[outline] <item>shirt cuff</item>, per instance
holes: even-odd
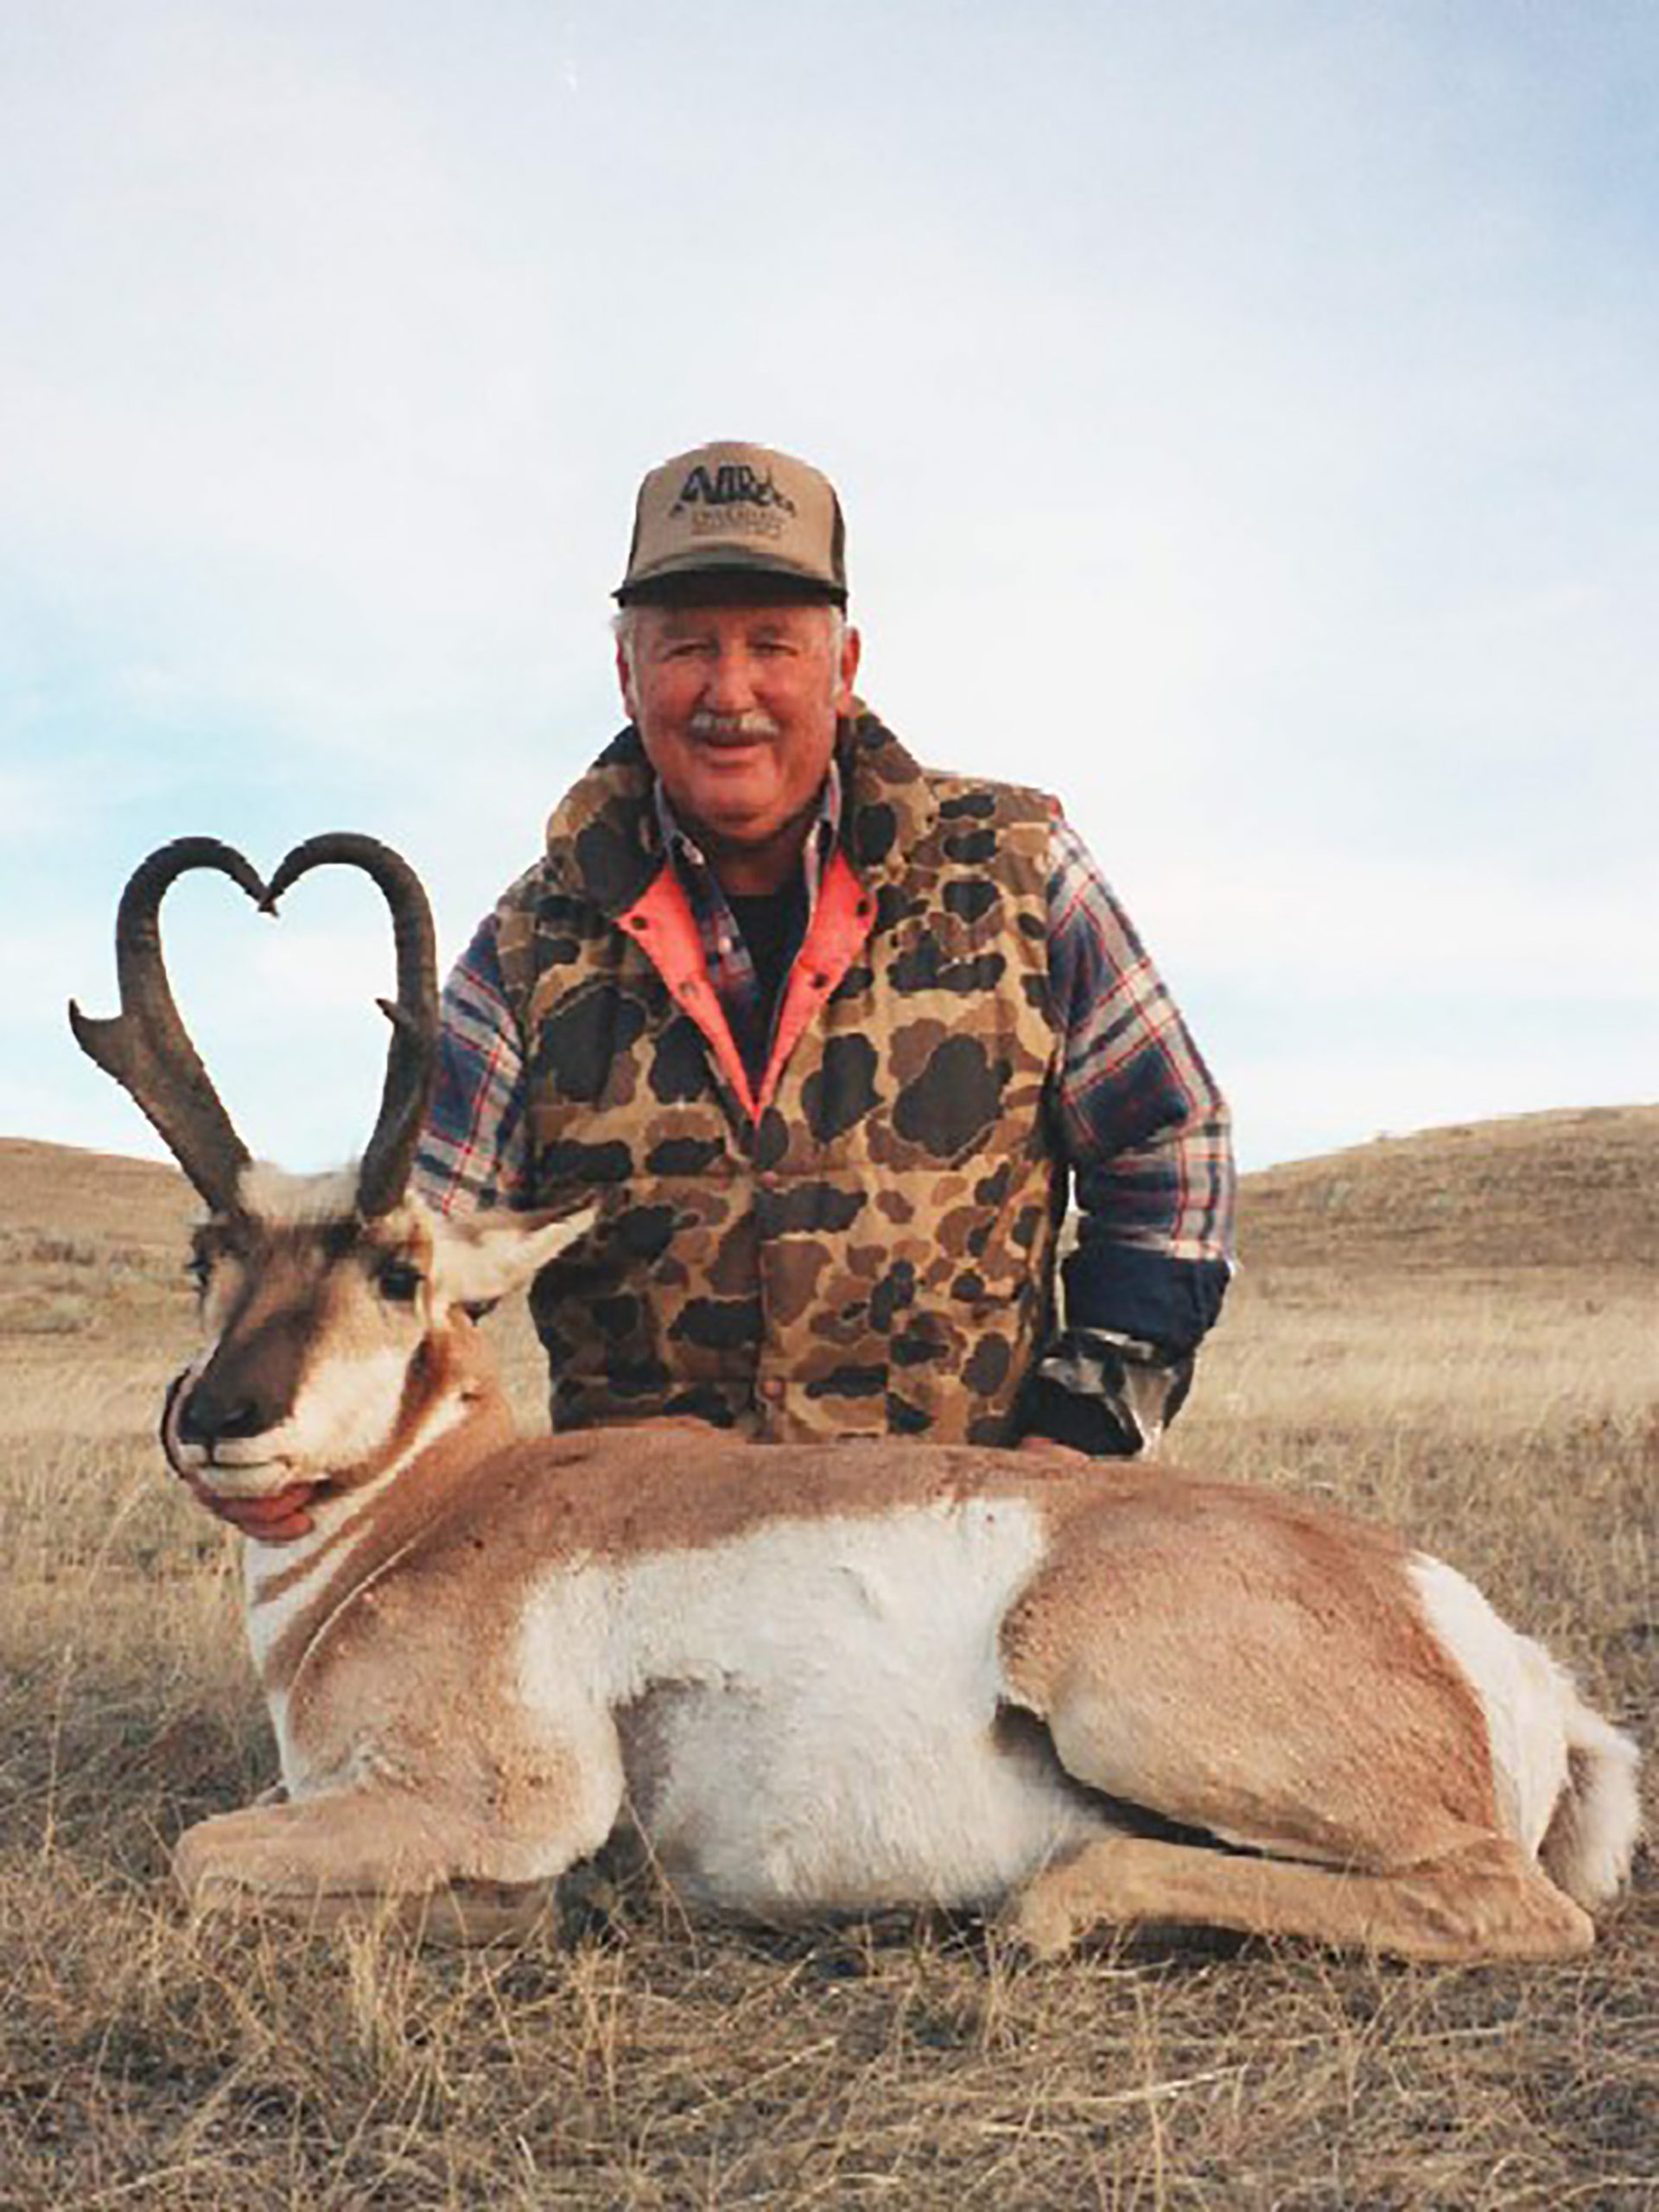
[[[1191,1390],[1195,1362],[1192,1354],[1171,1355],[1145,1340],[1081,1329],[1066,1329],[1052,1338],[1025,1387],[1018,1421],[1022,1435],[1043,1437],[1096,1457],[1133,1457],[1152,1450]]]
[[[1082,1241],[1064,1263],[1065,1317],[1074,1328],[1117,1333],[1158,1345],[1171,1360],[1193,1351],[1218,1317],[1231,1271],[1224,1259],[1184,1259],[1133,1245],[1088,1241],[1086,1223]]]

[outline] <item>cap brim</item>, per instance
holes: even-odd
[[[723,559],[712,553],[692,561],[676,562],[626,580],[611,595],[622,606],[637,603],[681,604],[702,599],[721,601],[750,595],[771,601],[846,605],[846,588],[783,562],[765,562],[745,551]]]

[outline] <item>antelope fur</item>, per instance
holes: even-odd
[[[1566,1674],[1451,1568],[1320,1506],[1147,1466],[906,1442],[753,1448],[715,1431],[662,1424],[520,1440],[465,1305],[506,1294],[588,1224],[439,1220],[411,1198],[369,1223],[353,1212],[353,1176],[302,1180],[260,1166],[243,1171],[236,1214],[204,1231],[206,1348],[171,1394],[164,1441],[180,1471],[241,1497],[317,1482],[308,1536],[245,1545],[248,1637],[278,1738],[287,1801],[207,1820],[181,1839],[176,1871],[195,1903],[264,1902],[323,1918],[378,1904],[468,1937],[523,1925],[572,1866],[629,1825],[689,1898],[759,1917],[912,1904],[1001,1909],[1031,1947],[1057,1951],[1092,1923],[1194,1922],[1442,1960],[1567,1955],[1593,1940],[1590,1916],[1627,1872],[1637,1827],[1634,1746],[1583,1703]],[[273,1415],[258,1433],[192,1444],[183,1432],[193,1392],[241,1396]],[[420,1288],[400,1303],[376,1287],[387,1260],[416,1270]]]
[[[526,1925],[567,1870],[629,1826],[685,1894],[762,1916],[909,1904],[999,1908],[1030,1948],[1052,1953],[1096,1923],[1185,1922],[1433,1959],[1548,1958],[1580,1951],[1630,1867],[1638,1827],[1635,1745],[1583,1702],[1566,1673],[1451,1568],[1319,1505],[1146,1465],[897,1441],[755,1447],[713,1429],[661,1423],[520,1440],[466,1307],[505,1295],[592,1225],[592,1217],[437,1219],[407,1193],[440,1023],[430,906],[409,862],[361,832],[327,832],[293,849],[266,882],[243,855],[212,838],[177,838],[139,863],[117,910],[118,1016],[69,1015],[81,1049],[132,1094],[212,1210],[195,1245],[207,1342],[168,1394],[162,1437],[174,1468],[244,1520],[249,1641],[279,1743],[286,1799],[207,1820],[182,1836],[175,1867],[196,1904],[257,1903],[326,1920],[368,1908],[471,1940]],[[359,868],[383,892],[393,925],[397,989],[380,1109],[359,1166],[333,1178],[291,1178],[251,1160],[189,1040],[166,982],[158,916],[169,885],[194,869],[226,876],[265,912],[319,866]]]

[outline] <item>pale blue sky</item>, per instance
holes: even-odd
[[[298,836],[352,825],[398,843],[431,885],[446,957],[536,849],[547,807],[616,724],[607,623],[640,471],[706,436],[753,437],[817,459],[842,490],[867,696],[923,757],[1057,789],[1128,903],[1232,1098],[1249,1165],[1444,1121],[1659,1094],[1653,839],[1659,624],[1659,10],[1645,4],[633,4],[480,0],[0,4],[0,1133],[153,1151],[137,1113],[72,1046],[62,1001],[113,1009],[110,921],[127,869],[155,842],[188,830],[226,836],[265,868]],[[316,883],[275,926],[204,879],[168,907],[178,989],[250,1144],[297,1166],[354,1149],[374,1110],[387,948],[366,887]]]

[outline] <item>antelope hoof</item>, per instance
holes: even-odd
[[[248,1896],[248,1885],[198,1840],[199,1830],[189,1830],[181,1838],[172,1852],[171,1866],[175,1882],[191,1913],[199,1914],[235,1904]]]
[[[1078,1932],[1077,1919],[1059,1893],[1058,1886],[1039,1875],[1028,1884],[999,1918],[999,1929],[1031,1956],[1044,1961],[1057,1959],[1072,1949]]]

